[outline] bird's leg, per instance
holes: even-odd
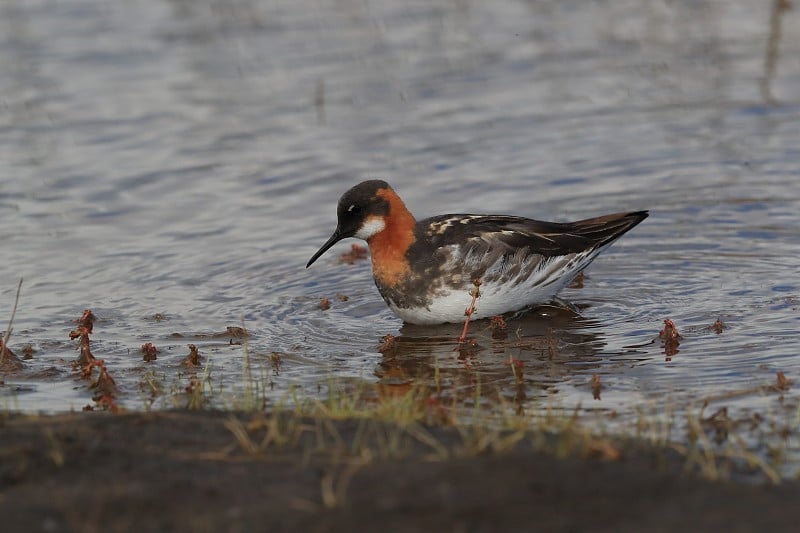
[[[465,311],[465,321],[461,336],[459,337],[457,349],[460,349],[461,346],[466,340],[470,319],[476,308],[476,301],[480,296],[480,292],[479,288],[481,284],[481,280],[477,278],[473,280],[474,288],[469,291],[472,298],[470,305]]]

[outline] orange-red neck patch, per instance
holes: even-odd
[[[416,222],[414,218],[398,195],[390,187],[377,190],[376,195],[389,204],[388,214],[384,218],[385,228],[371,237],[368,241],[370,250],[374,277],[383,285],[392,286],[401,281],[411,270],[405,255],[408,249],[415,240],[414,233]]]

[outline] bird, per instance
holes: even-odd
[[[365,240],[369,247],[374,281],[382,297],[393,313],[407,323],[425,325],[460,322],[481,319],[523,310],[551,302],[559,291],[590,264],[596,256],[649,215],[647,210],[617,213],[566,223],[540,221],[518,216],[469,214],[445,214],[417,221],[400,197],[386,181],[374,179],[356,184],[342,195],[337,205],[337,225],[332,235],[307,262],[306,269],[340,240],[351,237]],[[470,304],[476,281],[481,286],[472,314],[464,313]]]

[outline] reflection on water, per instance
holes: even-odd
[[[421,383],[440,396],[464,404],[499,402],[528,413],[555,404],[611,429],[628,428],[646,412],[682,420],[697,406],[726,407],[729,419],[782,420],[796,431],[796,391],[770,389],[781,371],[789,381],[800,379],[797,346],[800,256],[800,182],[796,177],[800,132],[800,11],[784,3],[733,3],[720,0],[614,3],[439,0],[415,4],[379,1],[147,1],[110,3],[78,0],[66,3],[4,2],[0,16],[0,324],[9,318],[18,278],[25,278],[9,347],[19,354],[30,344],[22,371],[0,376],[0,406],[27,411],[63,411],[91,405],[93,392],[72,368],[76,345],[66,337],[86,307],[97,315],[91,348],[117,382],[119,404],[126,409],[169,407],[189,403],[198,381],[213,389],[212,405],[228,407],[241,399],[250,375],[270,406],[292,401],[293,394],[324,397],[330,382],[365,383],[396,389]],[[386,308],[372,283],[368,261],[339,262],[350,243],[342,243],[311,272],[303,266],[334,225],[336,200],[350,185],[374,176],[389,180],[418,218],[449,212],[505,213],[563,221],[625,210],[650,209],[652,217],[592,263],[582,283],[560,294],[580,312],[551,307],[509,321],[504,334],[475,323],[469,334],[476,344],[454,351],[461,326],[426,328],[403,326]],[[669,317],[683,337],[673,351],[656,338]],[[195,343],[203,362],[193,374],[181,363]],[[247,341],[212,336],[230,327],[247,327]],[[144,362],[140,348],[149,341],[158,349],[157,359]],[[395,335],[394,348],[377,350],[386,334]],[[686,427],[680,423],[672,436],[686,440]]]
[[[769,38],[767,42],[766,52],[764,64],[764,74],[761,85],[761,93],[764,101],[770,104],[777,104],[777,103],[772,93],[771,86],[772,79],[775,77],[776,69],[780,55],[779,51],[782,32],[781,27],[783,15],[792,5],[786,0],[773,0],[770,18],[769,29]]]
[[[380,384],[396,384],[425,383],[443,399],[471,402],[476,396],[476,387],[480,386],[480,398],[485,401],[504,399],[523,407],[532,396],[543,397],[556,391],[560,382],[574,378],[575,372],[597,371],[600,365],[599,354],[604,344],[599,333],[591,330],[591,322],[564,308],[545,306],[518,318],[508,318],[504,329],[492,328],[490,321],[472,322],[467,342],[461,347],[454,341],[461,333],[461,325],[421,326],[405,324],[389,346],[382,348],[383,357],[376,371]]]

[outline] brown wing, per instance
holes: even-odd
[[[539,221],[521,217],[482,215],[443,215],[420,221],[417,227],[419,231],[425,231],[428,242],[436,247],[471,243],[476,246],[508,252],[523,248],[546,257],[558,256],[581,252],[601,247],[615,240],[638,224],[648,216],[647,211],[612,214],[568,223],[559,223]]]

